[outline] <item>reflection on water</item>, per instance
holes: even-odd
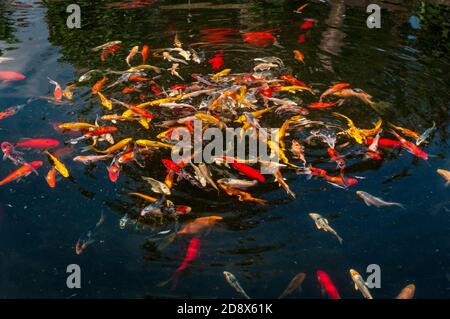
[[[83,270],[83,288],[76,297],[117,297],[238,297],[222,278],[224,269],[235,274],[250,296],[263,298],[278,297],[293,276],[301,271],[307,274],[302,294],[291,295],[296,298],[322,298],[314,272],[319,268],[329,273],[344,298],[360,298],[351,283],[348,271],[352,267],[363,273],[368,264],[380,264],[382,271],[382,288],[373,291],[374,298],[392,298],[408,283],[416,283],[418,298],[448,297],[450,284],[447,279],[449,246],[448,192],[436,171],[437,167],[448,169],[448,69],[448,8],[416,1],[382,4],[382,30],[367,30],[365,7],[356,1],[311,2],[302,14],[292,12],[299,4],[294,1],[220,1],[214,3],[195,1],[77,1],[82,7],[82,29],[68,30],[65,23],[67,1],[10,1],[0,3],[0,56],[15,58],[0,64],[0,69],[25,73],[27,80],[0,84],[2,112],[8,105],[22,104],[30,97],[50,96],[53,88],[48,85],[47,76],[68,85],[89,69],[123,69],[129,47],[147,42],[151,49],[171,47],[176,33],[185,44],[208,42],[195,48],[207,61],[222,49],[225,66],[237,73],[250,71],[250,59],[274,55],[282,59],[292,74],[321,92],[335,82],[347,82],[368,92],[376,102],[375,110],[366,108],[356,100],[345,104],[345,113],[360,127],[371,127],[379,114],[386,121],[422,132],[436,122],[437,130],[426,150],[431,156],[427,162],[418,160],[405,152],[391,151],[383,161],[361,161],[349,158],[346,173],[365,177],[357,188],[401,202],[408,208],[406,212],[369,208],[354,195],[354,189],[341,190],[315,179],[309,179],[287,172],[285,178],[298,199],[292,200],[273,182],[256,188],[254,195],[268,200],[270,204],[263,208],[183,185],[178,185],[172,201],[192,206],[192,216],[178,220],[178,227],[195,217],[218,215],[225,217],[202,240],[201,254],[190,270],[181,276],[177,290],[158,285],[171,277],[184,258],[189,239],[178,239],[161,252],[153,240],[156,233],[175,227],[175,223],[135,223],[146,201],[127,195],[132,191],[150,194],[148,186],[140,180],[141,175],[164,179],[165,171],[157,159],[150,159],[145,171],[134,164],[125,168],[117,185],[107,181],[106,164],[74,165],[67,159],[74,180],[59,182],[53,191],[41,179],[28,178],[0,189],[0,273],[1,297],[68,297],[74,293],[65,287],[66,265],[77,262]],[[76,89],[73,104],[57,105],[36,99],[13,117],[1,121],[0,140],[16,141],[24,137],[56,137],[62,141],[68,138],[52,129],[56,123],[78,120],[93,122],[99,113],[98,105],[90,98],[90,81]],[[75,255],[75,244],[79,236],[97,222],[102,208],[106,216],[105,223],[96,230],[96,241],[80,256]],[[344,246],[338,246],[335,239],[317,231],[307,216],[312,211],[325,216],[344,239]],[[250,46],[242,41],[242,32],[271,31],[279,45]],[[112,40],[121,40],[124,48],[102,63],[94,47]],[[212,73],[206,62],[199,66],[188,66],[180,71],[186,79],[193,73]],[[301,50],[305,56],[305,67],[293,60],[293,49]],[[334,165],[313,152],[310,157],[312,164]],[[312,119],[333,119],[329,111],[311,113]],[[314,26],[303,31],[299,26],[307,19],[314,19]],[[126,214],[131,220],[124,229],[119,229],[119,221]],[[7,164],[0,166],[0,175],[5,176],[12,168]],[[138,129],[137,124],[124,130],[124,136]],[[174,83],[164,77],[161,82],[166,88]],[[275,116],[269,120],[279,126],[280,119]],[[145,138],[148,133],[139,127],[139,133]],[[158,64],[151,55],[150,64]]]

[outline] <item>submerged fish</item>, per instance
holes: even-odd
[[[449,171],[442,169],[437,169],[436,172],[442,176],[445,180],[445,186],[447,187],[450,183],[450,171]]]
[[[223,273],[227,282],[241,295],[246,299],[251,299],[244,290],[236,278],[233,274],[227,271],[224,271]]]
[[[95,225],[95,226],[88,230],[84,233],[81,235],[76,244],[75,249],[76,254],[79,255],[85,251],[88,247],[90,245],[95,242],[95,238],[94,238],[96,230],[102,225],[105,219],[103,212],[101,212],[101,216],[99,220]]]
[[[315,213],[310,213],[309,215],[313,220],[318,230],[322,229],[326,232],[329,232],[335,236],[338,240],[341,245],[343,241],[343,240],[331,226],[329,226],[328,220],[324,218],[319,214]]]
[[[367,206],[369,206],[373,205],[377,207],[388,206],[397,206],[402,208],[405,209],[405,208],[402,204],[395,202],[387,202],[366,192],[362,191],[356,191],[356,193],[359,197],[363,199]]]
[[[368,284],[364,281],[360,274],[355,270],[351,268],[349,272],[354,283],[355,290],[359,290],[361,292],[365,299],[373,299],[373,298],[368,288]]]
[[[279,299],[285,298],[296,290],[302,291],[302,285],[306,277],[306,274],[304,273],[298,273],[290,282],[286,289],[283,292],[278,298]]]
[[[403,288],[402,290],[396,298],[397,299],[413,299],[414,297],[415,292],[416,288],[414,284],[410,284]]]

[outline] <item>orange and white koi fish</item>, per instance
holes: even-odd
[[[63,96],[63,91],[59,83],[49,78],[48,78],[50,83],[54,85],[55,87],[54,92],[53,94],[56,101],[61,101]]]

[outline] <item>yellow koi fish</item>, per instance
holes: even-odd
[[[62,162],[58,160],[58,158],[46,150],[45,153],[46,154],[48,155],[50,161],[55,168],[63,177],[68,178],[70,174],[67,168]]]

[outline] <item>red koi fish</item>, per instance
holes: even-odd
[[[305,36],[304,34],[300,34],[297,39],[297,42],[301,44],[305,42],[306,38],[305,40]]]
[[[265,180],[264,176],[257,170],[245,164],[241,163],[239,163],[235,160],[231,158],[225,158],[233,167],[233,168],[237,170],[248,177],[252,179],[257,180],[260,182],[264,182]]]
[[[166,172],[169,173],[171,171],[173,171],[178,174],[180,171],[180,166],[176,164],[176,163],[171,160],[167,159],[162,159],[162,162],[166,168]]]
[[[148,57],[149,53],[149,46],[146,44],[144,44],[143,49],[142,47],[141,54],[143,63],[144,65]]]
[[[345,188],[358,183],[357,179],[353,178],[349,178],[342,176],[333,176],[325,175],[323,176],[329,183],[338,185],[344,187],[346,187]]]
[[[311,167],[309,167],[309,169],[310,175],[315,176],[321,176],[323,177],[327,175],[327,171],[322,169]]]
[[[331,280],[327,273],[321,270],[317,270],[317,278],[320,284],[322,289],[322,293],[326,293],[327,294],[329,299],[341,299],[340,295],[337,289]]]
[[[277,40],[271,33],[267,32],[247,32],[242,35],[243,37],[243,41],[251,45],[259,47],[266,47],[272,45],[277,44]]]
[[[16,81],[23,80],[27,77],[25,75],[12,71],[0,71],[0,80],[5,81]]]
[[[213,70],[216,70],[221,68],[224,64],[223,57],[222,58],[223,50],[222,50],[218,52],[220,53],[215,54],[214,58],[212,58],[208,61],[210,64]]]
[[[397,141],[385,138],[380,138],[378,142],[378,146],[385,147],[389,147],[393,148],[396,147],[400,147],[403,145],[398,141]],[[373,138],[369,138],[365,140],[365,142],[367,145],[371,145],[373,142]]]
[[[24,148],[43,149],[48,149],[58,147],[61,143],[57,140],[49,138],[31,138],[29,139],[25,139],[18,141],[20,142],[15,143],[15,147],[18,148]]]
[[[302,30],[306,30],[312,28],[314,24],[314,20],[312,19],[305,19],[305,21],[300,25],[300,29]]]
[[[119,164],[115,161],[113,159],[113,161],[108,168],[108,175],[111,182],[115,183],[118,179],[120,172],[120,168]]]
[[[228,28],[211,28],[207,29],[204,29],[200,30],[201,36],[201,40],[204,41],[212,43],[217,43],[234,42],[234,40],[231,36],[239,33],[238,32],[238,31],[234,29]]]
[[[172,289],[176,288],[178,282],[178,278],[181,272],[187,268],[188,264],[194,260],[198,257],[201,242],[200,238],[195,237],[194,236],[189,243],[187,250],[186,255],[182,263],[177,269],[174,275],[173,280],[173,284]]]
[[[15,114],[25,106],[26,105],[16,105],[18,106],[13,106],[6,109],[5,111],[1,112],[0,113],[0,120],[2,120],[9,117],[14,115]]]
[[[428,155],[422,150],[417,147],[414,143],[408,141],[396,133],[395,131],[391,130],[390,131],[399,141],[402,145],[402,147],[412,154],[425,160],[429,159],[428,158]]]
[[[329,108],[334,106],[339,102],[315,102],[305,107],[313,109],[318,109]]]
[[[179,91],[184,92],[186,90],[187,86],[183,84],[175,84],[177,85],[173,85],[168,88],[172,91]]]
[[[0,186],[4,185],[15,180],[28,176],[31,172],[36,172],[36,169],[43,165],[43,161],[34,161],[30,163],[26,163],[18,169],[10,174],[0,181]]]

